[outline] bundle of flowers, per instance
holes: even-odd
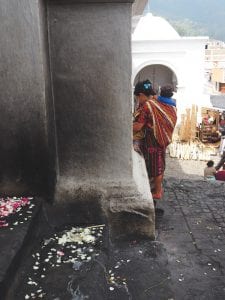
[[[17,299],[75,299],[88,299],[89,296],[84,295],[77,285],[75,279],[78,271],[84,272],[85,268],[91,269],[94,262],[102,252],[103,234],[105,224],[86,227],[67,227],[62,231],[57,232],[44,239],[40,246],[38,246],[38,251],[32,254],[32,259],[33,263],[32,268],[27,274],[24,283],[27,284],[24,290],[20,288],[19,293],[23,293],[23,295],[19,295]],[[56,278],[60,278],[60,274],[66,274],[65,277],[69,279],[64,282],[54,282]],[[48,286],[54,287],[54,290]],[[65,282],[67,286],[63,286]]]
[[[30,200],[34,198],[28,197],[8,197],[6,198],[0,198],[0,228],[9,226],[8,220],[10,216],[20,212],[23,207],[30,205]]]

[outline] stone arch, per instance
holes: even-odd
[[[160,62],[149,62],[141,65],[133,72],[132,82],[134,86],[138,80],[143,80],[147,78],[151,80],[155,89],[158,90],[162,85],[167,84],[171,84],[174,88],[175,91],[177,91],[178,84],[179,79],[177,73],[178,73],[175,68],[168,64]]]

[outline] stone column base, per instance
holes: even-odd
[[[97,224],[106,223],[109,228],[110,238],[115,239],[132,235],[137,236],[145,236],[154,239],[155,235],[155,218],[154,207],[143,159],[135,151],[133,154],[133,178],[119,182],[107,182],[101,179],[87,182],[77,182],[75,178],[66,178],[60,177],[56,187],[55,199],[56,201],[54,205],[59,208],[59,213],[64,208],[67,212],[66,222],[77,224]]]
[[[114,239],[129,236],[139,236],[148,237],[154,240],[155,234],[155,220],[154,207],[150,198],[149,199],[145,199],[142,194],[135,190],[135,187],[127,186],[120,189],[114,188],[109,198],[109,204],[107,212],[109,226],[110,232],[110,236]]]

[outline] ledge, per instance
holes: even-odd
[[[49,3],[53,3],[54,2],[58,4],[81,4],[98,3],[132,3],[136,0],[48,0]]]

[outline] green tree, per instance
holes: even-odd
[[[172,21],[172,22],[176,21],[173,25],[181,35],[195,35],[190,32],[199,32],[199,35],[205,34],[211,38],[217,39],[225,41],[225,11],[224,7],[225,3],[225,0],[192,0],[194,1],[186,0],[150,0],[150,9],[153,14],[159,15]],[[192,26],[190,26],[189,21],[193,22]],[[189,20],[188,22],[185,20]]]
[[[181,36],[192,36],[207,35],[207,30],[202,26],[188,19],[185,19],[181,20],[168,20],[168,21],[175,29]]]

